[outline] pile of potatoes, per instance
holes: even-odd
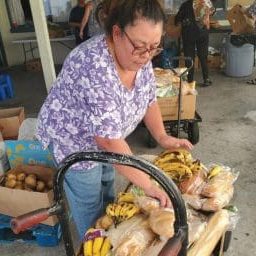
[[[52,190],[53,185],[52,181],[47,182],[47,183],[41,180],[34,174],[27,174],[23,172],[15,174],[16,173],[11,173],[7,174],[5,179],[4,186],[8,188],[18,189],[30,191],[41,192],[48,192],[51,188]]]

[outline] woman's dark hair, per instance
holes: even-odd
[[[98,22],[104,26],[106,34],[111,35],[112,33],[112,27],[117,24],[121,29],[123,31],[127,25],[133,25],[136,20],[141,17],[156,23],[161,22],[165,23],[165,15],[163,10],[161,6],[157,0],[103,0],[98,6],[96,11],[96,15]]]

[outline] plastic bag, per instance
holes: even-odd
[[[159,209],[160,205],[160,204],[159,200],[150,197],[144,196],[137,196],[135,200],[135,204],[141,209],[143,213],[148,214],[150,214],[151,211],[157,209]]]
[[[231,184],[230,187],[227,187],[227,190],[215,197],[209,198],[208,198],[203,202],[202,207],[201,209],[205,211],[210,211],[214,212],[219,210],[228,205],[233,196],[234,190],[233,186]]]
[[[196,173],[191,177],[182,181],[179,185],[179,187],[180,191],[184,194],[188,194],[195,195],[200,194],[205,184],[205,180],[206,178],[205,173],[204,171],[200,171]]]
[[[34,140],[36,139],[35,135],[37,126],[37,118],[26,118],[22,123],[19,129],[18,140]]]
[[[191,206],[193,209],[198,210],[202,209],[202,206],[204,202],[206,199],[201,197],[200,195],[194,195],[184,194],[182,195],[183,199],[187,205]]]
[[[155,239],[155,235],[149,227],[148,222],[149,221],[145,221],[138,226],[134,229],[127,232],[124,232],[124,234],[119,240],[117,247],[113,250],[115,256],[140,256],[149,244]]]
[[[171,238],[174,234],[174,228],[173,226],[175,218],[174,213],[174,211],[168,208],[160,208],[158,209],[152,210],[150,213],[149,219],[149,223],[150,227],[154,232],[162,237],[167,238]]]
[[[202,189],[201,194],[202,195],[206,197],[216,197],[220,196],[227,191],[232,184],[237,180],[239,173],[234,171],[230,167],[224,166],[217,164],[211,164],[209,168],[210,171],[214,166],[219,166],[221,167],[221,171],[215,176],[207,180],[207,181]]]

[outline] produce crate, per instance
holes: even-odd
[[[158,102],[163,119],[163,121],[176,120],[178,119],[178,96],[174,96],[172,97],[168,97],[158,98]],[[182,96],[181,107],[181,119],[194,119],[195,115],[196,105],[196,95],[184,95]]]
[[[10,227],[10,223],[11,217],[6,215],[0,214],[0,244],[3,243],[10,243],[17,240],[21,240],[28,243],[35,243],[40,246],[45,247],[49,247],[56,246],[59,244],[61,237],[62,233],[60,228],[60,224],[56,224],[55,226],[51,226],[40,224],[39,224],[33,228],[22,233],[17,235],[13,233]]]

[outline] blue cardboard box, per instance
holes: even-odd
[[[42,147],[41,143],[39,141],[29,140],[6,140],[5,143],[7,154],[9,161],[11,169],[12,168],[16,167],[18,165],[23,164],[27,165],[28,164],[41,165],[49,167],[55,167],[52,155],[47,148],[45,151]]]

